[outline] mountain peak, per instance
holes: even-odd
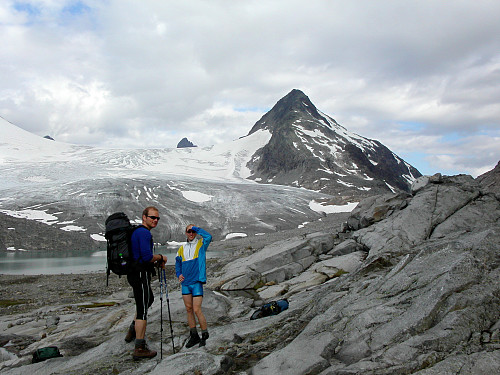
[[[253,127],[248,134],[249,135],[259,130],[268,130],[272,133],[277,129],[289,126],[294,120],[298,113],[306,112],[308,108],[317,114],[317,110],[310,100],[301,90],[294,89],[278,101],[269,112],[266,113]]]
[[[293,89],[293,90],[280,100],[276,104],[273,109],[279,112],[284,111],[311,111],[313,115],[319,115],[316,108],[307,95],[305,95],[302,91],[297,89]]]
[[[283,102],[297,103],[303,101],[305,101],[311,104],[310,100],[301,90],[297,89],[292,89],[286,96],[281,99],[278,103]]]
[[[268,112],[253,126],[248,135],[252,134],[258,130],[268,130],[272,133],[283,130],[291,130],[292,125],[305,119],[309,119],[321,126],[326,126],[331,128],[332,124],[338,125],[332,118],[327,119],[324,115],[319,112],[308,96],[304,94],[301,90],[294,89],[278,101],[269,112]]]
[[[177,144],[177,148],[183,148],[194,147],[198,147],[195,145],[185,137]]]
[[[350,132],[329,116],[319,111],[306,95],[298,89],[294,89],[281,99],[254,125],[248,135],[263,130],[271,134],[270,141],[255,154],[247,165],[252,172],[250,178],[260,182],[298,186],[342,197],[365,196],[392,191],[409,191],[410,182],[421,175],[418,171],[398,157],[378,141],[372,140]]]

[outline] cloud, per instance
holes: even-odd
[[[8,1],[0,4],[0,81],[0,115],[23,128],[41,135],[49,134],[59,140],[105,147],[173,147],[185,136],[201,147],[230,140],[247,134],[255,122],[283,96],[295,88],[303,90],[318,108],[352,131],[381,141],[398,154],[408,155],[408,161],[425,173],[448,171],[476,174],[495,165],[500,157],[492,142],[500,137],[500,26],[497,19],[500,12],[500,2],[483,0],[475,2],[393,1],[249,1],[240,2],[192,0],[188,2],[158,1],[39,0],[35,1]],[[420,124],[417,129],[406,124]]]

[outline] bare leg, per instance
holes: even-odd
[[[146,320],[142,320],[136,319],[135,322],[136,339],[144,339],[146,330],[147,322]]]
[[[201,308],[203,297],[204,296],[197,296],[192,298],[193,302],[193,311],[197,318],[199,323],[202,330],[206,330],[207,328],[207,323],[203,313],[202,312]]]
[[[183,295],[182,297],[186,308],[188,324],[190,328],[195,328],[196,324],[195,317],[193,309],[193,298],[191,294],[187,295]]]

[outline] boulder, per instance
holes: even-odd
[[[329,279],[328,275],[324,273],[318,272],[311,270],[307,270],[296,277],[289,280],[286,284],[286,292],[284,295],[287,297],[299,292],[324,283]],[[267,297],[272,298],[278,296],[278,294],[273,295]],[[282,295],[284,293],[279,293]]]
[[[495,195],[500,200],[500,162],[498,162],[494,169],[483,174],[476,179],[485,193],[490,193]]]
[[[351,230],[357,230],[368,227],[374,223],[378,222],[393,214],[393,213],[403,209],[407,206],[410,195],[406,193],[400,193],[398,194],[391,194],[371,197],[364,200],[358,204],[344,226],[344,231],[347,228]]]
[[[246,257],[238,259],[223,268],[220,276],[211,281],[211,286],[226,290],[253,289],[258,288],[265,284],[270,282],[279,283],[294,277],[305,270],[318,259],[321,255],[330,251],[334,245],[334,236],[331,234],[319,232],[305,236],[296,237],[283,241],[279,241],[266,246],[261,250]]]
[[[430,180],[430,177],[428,176],[421,176],[414,181],[411,186],[411,192],[413,195],[417,193],[418,191],[422,189],[429,184]]]
[[[362,261],[366,258],[367,253],[360,251],[348,254],[331,258],[317,263],[313,266],[311,268],[312,271],[325,274],[329,278],[339,276],[345,273],[353,272],[362,266]]]
[[[391,220],[386,220],[375,226],[362,229],[353,234],[352,238],[369,249],[369,260],[376,258],[383,252],[396,255],[406,253],[414,246],[430,238],[437,227],[445,222],[449,218],[468,205],[475,202],[480,196],[479,185],[469,176],[456,176],[455,178],[449,177],[445,178],[446,183],[430,184],[424,189],[418,192],[408,204],[407,208],[395,212]],[[445,225],[457,222],[453,220]],[[375,211],[368,207],[367,211]],[[495,206],[495,202],[488,201]],[[461,216],[457,215],[454,219]]]
[[[354,240],[352,239],[347,239],[333,248],[332,250],[328,252],[328,255],[335,256],[339,256],[349,254],[358,251],[362,250],[362,245],[361,245]]]

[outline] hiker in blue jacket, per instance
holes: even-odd
[[[176,275],[181,283],[182,295],[187,313],[187,318],[190,331],[190,338],[185,347],[189,348],[199,343],[200,347],[205,345],[209,336],[207,328],[207,323],[202,311],[201,307],[203,299],[203,286],[206,282],[206,251],[212,239],[211,235],[201,228],[191,224],[186,227],[186,243],[181,246],[177,252],[175,270],[176,268]],[[195,316],[198,320],[201,331],[201,339],[198,334],[196,326],[196,321]],[[198,233],[202,238],[196,239]]]
[[[154,249],[153,239],[150,230],[156,227],[160,218],[158,209],[152,206],[145,208],[142,215],[142,225],[134,230],[130,239],[133,258],[135,262],[134,269],[127,274],[127,280],[133,289],[136,306],[136,316],[129,329],[124,341],[129,342],[135,339],[135,349],[133,355],[134,360],[146,358],[152,358],[156,356],[157,352],[148,348],[145,339],[145,333],[147,325],[148,308],[152,305],[154,298],[151,286],[151,280],[155,266],[164,268],[167,261],[167,257],[163,255],[153,253]]]

